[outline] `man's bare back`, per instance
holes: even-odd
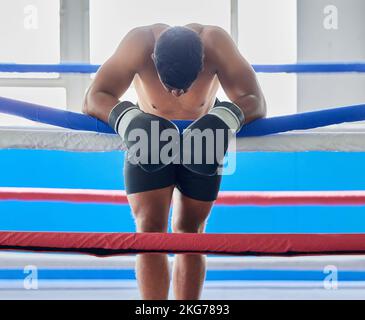
[[[253,70],[249,63],[242,57],[233,41],[227,33],[219,27],[196,24],[190,24],[186,27],[196,32],[201,38],[204,48],[204,68],[186,94],[175,96],[164,87],[159,78],[152,56],[156,42],[160,36],[170,26],[163,24],[154,25],[135,28],[124,38],[114,54],[100,69],[92,85],[86,98],[84,111],[105,121],[106,121],[111,108],[102,109],[102,104],[106,102],[102,94],[103,92],[114,97],[115,101],[120,98],[132,83],[137,93],[139,106],[143,111],[169,119],[196,119],[207,113],[214,103],[220,83],[230,100],[240,106],[240,99],[247,101],[245,114],[248,121],[256,117],[255,111],[250,114],[250,105],[256,110],[257,104],[264,106],[264,98]],[[92,95],[99,93],[101,102],[96,109],[92,107],[99,99],[87,99]],[[110,108],[116,103],[110,102]]]

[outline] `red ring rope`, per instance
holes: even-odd
[[[41,232],[0,232],[0,250],[20,250],[50,252],[71,252],[89,254],[100,256],[116,255],[132,253],[157,252],[168,253],[185,253],[247,255],[286,255],[309,254],[351,254],[360,253],[365,254],[365,234],[191,234],[153,233],[63,233]]]
[[[0,232],[0,250],[19,250],[86,253],[100,256],[131,253],[154,252],[177,253],[232,254],[275,255],[306,254],[312,254],[365,253],[365,234],[171,234],[149,233],[76,233],[26,232]],[[216,203],[224,205],[365,205],[365,191],[292,192],[221,192]],[[80,203],[102,203],[127,204],[127,199],[125,191],[57,189],[6,188],[0,188],[0,200],[41,201],[62,201]]]
[[[221,205],[242,205],[265,206],[307,205],[315,205],[338,206],[344,205],[353,206],[365,206],[365,191],[281,191],[259,192],[233,191],[224,191],[220,193],[216,204]],[[128,203],[125,191],[111,190],[95,190],[73,189],[50,189],[28,188],[0,188],[0,200],[31,201],[51,201],[81,203],[127,204]]]

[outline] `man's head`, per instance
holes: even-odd
[[[185,27],[172,27],[165,31],[160,37],[156,43],[153,57],[158,73],[163,84],[167,89],[171,91],[175,89],[186,92],[196,79],[203,68],[204,51],[202,41],[197,33]]]

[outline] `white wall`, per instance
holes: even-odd
[[[295,63],[297,54],[296,49],[297,38],[296,1],[292,0],[253,0],[251,1],[239,1],[239,47],[241,52],[248,60],[252,64],[266,64]],[[259,74],[258,77],[268,103],[268,114],[271,116],[284,114],[295,113],[297,109],[296,92],[296,75],[292,74]]]
[[[58,63],[60,58],[60,48],[59,25],[60,21],[59,10],[59,0],[12,0],[4,0],[0,2],[0,37],[1,41],[0,62],[33,63]]]
[[[135,27],[157,23],[165,23],[169,25],[183,25],[195,22],[203,24],[209,24],[218,25],[229,31],[230,27],[230,0],[187,0],[181,1],[153,0],[91,0],[90,4],[91,26],[91,61],[94,63],[101,63],[107,59],[113,52],[122,39],[128,31]]]
[[[302,62],[321,61],[327,62],[350,61],[365,61],[365,0],[306,0],[298,2],[298,60]],[[300,75],[298,79],[298,105],[299,111],[304,111],[338,106],[365,103],[365,74],[354,74],[344,74]]]
[[[8,0],[0,2],[0,37],[1,41],[0,62],[5,63],[28,63],[32,64],[43,63],[59,63],[60,59],[60,7],[59,0]],[[40,87],[36,88],[22,87],[0,87],[0,96],[18,99],[23,99],[30,102],[41,103],[48,105],[52,105],[56,107],[65,108],[66,104],[65,102],[66,94],[64,88],[44,88]],[[29,121],[0,114],[0,125],[5,126],[9,126],[40,125]],[[50,79],[58,77],[54,74],[9,74],[1,73],[1,78],[37,78]]]

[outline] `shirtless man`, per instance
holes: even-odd
[[[171,27],[162,23],[150,26],[138,27],[129,32],[113,55],[100,69],[85,98],[83,112],[109,123],[122,138],[131,152],[134,142],[127,138],[132,129],[145,128],[154,120],[160,122],[160,128],[176,129],[171,120],[176,119],[195,120],[192,127],[204,130],[221,128],[237,131],[245,124],[266,115],[266,103],[252,67],[242,56],[229,35],[220,27],[191,24],[184,27]],[[125,181],[128,198],[135,219],[137,232],[167,232],[170,205],[173,197],[172,231],[178,233],[203,233],[207,219],[220,188],[221,176],[211,167],[205,172],[205,166],[192,166],[173,163],[151,166],[133,163],[125,160]],[[142,299],[167,299],[170,282],[167,254],[142,254],[137,257],[136,273]],[[176,299],[199,299],[205,278],[206,263],[204,255],[180,254],[175,257],[173,272],[173,286]],[[133,82],[138,96],[138,106],[119,100]],[[215,97],[220,84],[223,88],[231,102],[220,103]]]

